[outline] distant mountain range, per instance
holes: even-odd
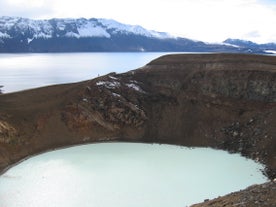
[[[153,52],[228,52],[251,53],[268,53],[276,51],[276,43],[261,44],[261,45],[248,41],[233,39],[228,39],[220,44],[211,44],[180,37],[175,37],[167,33],[148,30],[140,26],[126,25],[113,20],[92,18],[88,19],[81,18],[77,19],[64,19],[34,20],[25,18],[4,16],[0,18],[0,52],[91,52],[136,52],[140,51]]]
[[[255,43],[251,41],[236,39],[231,39],[229,38],[222,43],[227,44],[228,44],[235,47],[242,49],[247,49],[249,53],[250,52],[259,51],[261,53],[276,53],[276,43],[272,43],[260,44]]]

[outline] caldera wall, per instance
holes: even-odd
[[[239,152],[248,157],[265,163],[268,167],[267,172],[271,178],[275,178],[276,166],[275,160],[276,152],[275,136],[276,132],[276,57],[268,56],[229,54],[196,54],[194,55],[170,55],[159,58],[139,69],[122,74],[111,74],[91,80],[79,83],[48,87],[16,93],[0,95],[0,170],[5,168],[25,157],[37,153],[52,149],[76,144],[103,141],[127,141],[168,143],[189,146],[203,146],[223,149],[234,152]]]

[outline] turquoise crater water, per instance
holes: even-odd
[[[267,180],[260,171],[265,167],[238,154],[230,154],[224,151],[207,148],[189,148],[171,145],[127,143],[100,143],[73,147],[49,152],[35,156],[18,164],[0,176],[0,206],[7,207],[74,207],[78,206],[87,207],[108,207],[112,206],[121,207],[181,207],[189,205],[242,189],[250,185],[266,182]]]

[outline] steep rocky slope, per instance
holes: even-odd
[[[190,206],[192,207],[235,207],[233,206],[240,207],[271,207],[275,206],[276,202],[276,197],[275,199],[276,191],[276,182],[268,182],[270,183],[266,183],[259,185],[255,185],[251,186],[244,190],[238,192],[232,193],[228,195],[211,200],[207,200],[203,203]]]
[[[55,148],[76,144],[103,141],[130,141],[168,143],[189,146],[205,146],[227,150],[231,152],[237,152],[266,164],[267,168],[265,173],[272,179],[276,177],[276,127],[276,57],[268,56],[229,54],[197,54],[193,55],[169,55],[158,58],[142,68],[122,74],[112,74],[79,83],[53,86],[15,93],[0,95],[0,169],[2,170],[27,156]]]

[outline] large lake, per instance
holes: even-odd
[[[99,75],[104,75],[111,72],[115,72],[120,73],[139,68],[143,66],[152,60],[167,53],[143,53],[138,53],[45,53],[39,54],[33,53],[11,54],[0,54],[0,85],[4,86],[3,90],[5,93],[38,87],[55,84],[68,83],[91,79],[96,77]]]
[[[10,169],[0,177],[0,207],[112,207],[182,207],[241,189],[253,184],[263,183],[267,180],[260,171],[264,167],[251,160],[246,159],[237,154],[230,154],[224,151],[205,148],[188,148],[170,145],[123,143],[100,143],[73,147],[42,154],[31,158]]]
[[[120,73],[139,68],[143,66],[152,60],[167,53],[133,52],[131,53],[32,53],[10,54],[0,54],[0,86],[4,86],[3,92],[6,93],[33,88],[49,85],[76,82],[94,78],[100,75],[104,75],[111,72],[115,72]]]

